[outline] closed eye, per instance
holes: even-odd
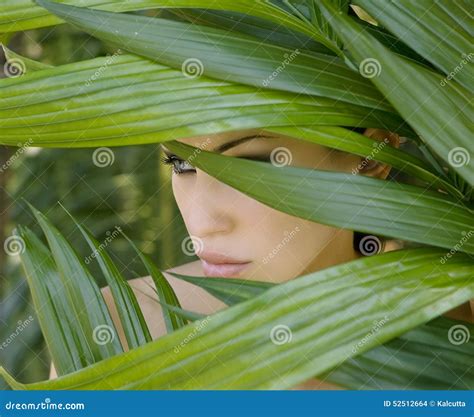
[[[173,173],[178,174],[191,173],[195,173],[196,171],[195,167],[191,165],[188,161],[182,159],[176,155],[165,151],[165,155],[162,159],[162,162],[167,165],[172,165]],[[235,157],[249,160],[265,162],[270,162],[270,155],[236,155]]]
[[[173,173],[178,174],[191,173],[195,173],[196,169],[187,161],[180,158],[176,155],[167,153],[165,157],[162,158],[162,162],[167,165],[172,165]]]

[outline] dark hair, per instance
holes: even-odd
[[[366,128],[360,127],[345,127],[346,129],[362,134],[365,132]]]
[[[354,233],[353,246],[354,250],[365,255],[371,255],[382,252],[384,251],[386,240],[381,237],[365,233],[355,231]]]

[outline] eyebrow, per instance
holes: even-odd
[[[225,151],[237,146],[241,144],[254,139],[267,138],[272,138],[275,136],[260,134],[254,134],[256,135],[251,135],[241,138],[236,139],[232,141],[225,143],[217,147],[212,151],[214,152],[225,152]],[[173,154],[168,150],[164,144],[160,144],[164,152],[169,155]]]
[[[223,152],[228,150],[241,144],[254,139],[265,138],[271,138],[274,136],[263,135],[257,134],[255,135],[251,135],[231,141],[223,144],[217,147],[214,151],[217,152]]]

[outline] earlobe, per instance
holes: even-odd
[[[374,148],[371,154],[362,159],[360,164],[361,168],[359,171],[362,175],[383,179],[387,178],[391,168],[391,166],[375,161],[376,155],[384,146],[399,147],[400,141],[399,135],[395,133],[380,129],[368,128],[363,134],[366,136],[379,142],[378,144],[374,144]]]

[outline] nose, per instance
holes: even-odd
[[[201,170],[197,169],[194,175],[193,181],[183,181],[180,201],[177,201],[186,226],[189,234],[198,238],[203,239],[231,233],[236,225],[236,203],[237,191],[217,180]]]

